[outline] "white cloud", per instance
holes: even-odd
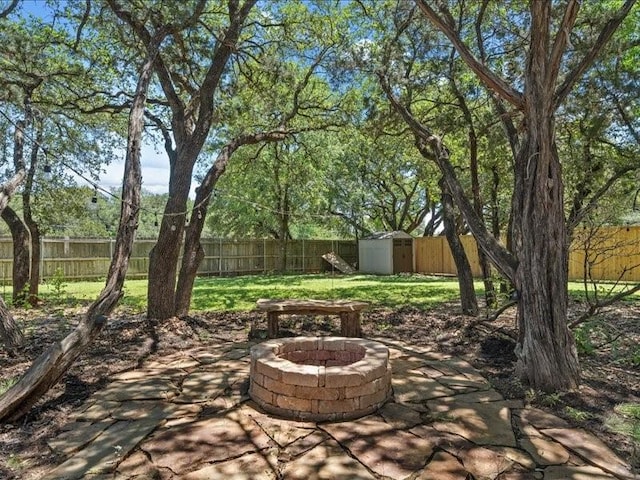
[[[141,154],[142,180],[142,188],[146,191],[157,194],[167,193],[169,180],[169,163],[166,154],[156,152],[152,146],[144,145]],[[118,161],[113,162],[105,168],[105,173],[101,174],[99,183],[101,187],[109,190],[113,188],[120,189],[122,185],[122,181],[124,168],[124,159],[118,159]],[[192,185],[191,194],[192,199],[195,195],[195,185]]]

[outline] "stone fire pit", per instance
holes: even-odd
[[[391,397],[391,373],[388,348],[379,342],[357,338],[327,337],[295,337],[269,340],[251,347],[250,389],[249,393],[252,399],[267,412],[298,420],[321,421],[349,420],[374,412]]]

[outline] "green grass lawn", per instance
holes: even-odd
[[[460,297],[456,278],[433,277],[424,275],[353,275],[315,274],[311,275],[262,275],[198,278],[195,284],[192,300],[192,311],[240,311],[253,309],[258,298],[301,298],[362,300],[377,306],[396,308],[406,305],[424,309],[449,301],[454,301]],[[41,285],[41,296],[50,302],[85,303],[94,300],[104,284],[100,282],[70,282],[56,288],[52,285]],[[125,293],[122,304],[136,310],[145,311],[147,280],[130,280],[125,283]],[[577,297],[582,296],[582,284],[573,281],[569,286],[570,295]],[[476,282],[476,291],[479,296],[483,294],[483,282]],[[631,298],[638,301],[640,293]]]
[[[249,276],[200,278],[196,280],[192,298],[192,311],[240,311],[253,309],[258,298],[284,298],[353,299],[366,301],[376,306],[398,307],[404,305],[411,305],[425,309],[431,306],[459,298],[457,281],[452,278],[440,278],[416,275],[379,276],[373,275],[360,275],[340,276],[329,274],[309,275],[253,275]],[[65,301],[69,303],[83,303],[94,300],[103,286],[103,282],[69,282],[56,292],[51,285],[42,285],[40,291],[42,298],[51,301]],[[143,311],[146,307],[147,280],[130,280],[125,283],[125,294],[121,304]],[[483,284],[479,283],[475,287],[480,290]]]

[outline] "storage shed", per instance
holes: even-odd
[[[363,273],[390,274],[394,274],[404,272],[413,272],[413,237],[405,232],[399,231],[391,232],[380,232],[364,239],[359,240],[358,247],[359,271]]]

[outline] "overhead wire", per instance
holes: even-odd
[[[293,215],[293,212],[276,209],[236,195],[231,194],[219,188],[214,188],[206,197],[189,209],[179,212],[166,213],[140,206],[140,210],[152,214],[157,219],[159,214],[162,218],[179,217],[190,217],[197,210],[199,215],[201,215],[201,208],[214,196],[221,196],[238,201],[240,201],[257,209],[278,215]],[[99,191],[111,197],[121,204],[132,205],[108,189],[103,187],[97,182],[90,178],[73,166],[57,157],[56,163],[71,171],[78,177],[83,180],[97,191]],[[35,139],[27,132],[23,132],[25,138],[35,145],[39,147],[45,156],[46,162],[44,168],[51,167],[53,155],[48,150],[42,143]],[[306,217],[321,219],[325,220],[334,217],[330,214],[321,214],[307,213]],[[4,111],[0,110],[0,114],[11,124],[16,128],[20,128],[15,121],[8,116]]]
[[[99,191],[111,197],[121,204],[126,204],[130,206],[132,205],[108,189],[103,187],[97,182],[90,178],[73,166],[58,157],[56,163],[71,171],[78,177],[83,180],[97,191]],[[154,215],[157,217],[159,213],[163,218],[168,217],[192,216],[193,212],[201,208],[210,198],[213,192],[212,191],[209,195],[191,208],[185,211],[168,213],[160,212],[140,206],[140,210]],[[53,156],[42,143],[35,139],[27,132],[23,131],[23,136],[33,144],[38,146],[45,156],[46,161],[44,170],[51,167]],[[20,128],[15,121],[8,116],[4,111],[0,110],[0,115],[6,119],[14,128]]]

